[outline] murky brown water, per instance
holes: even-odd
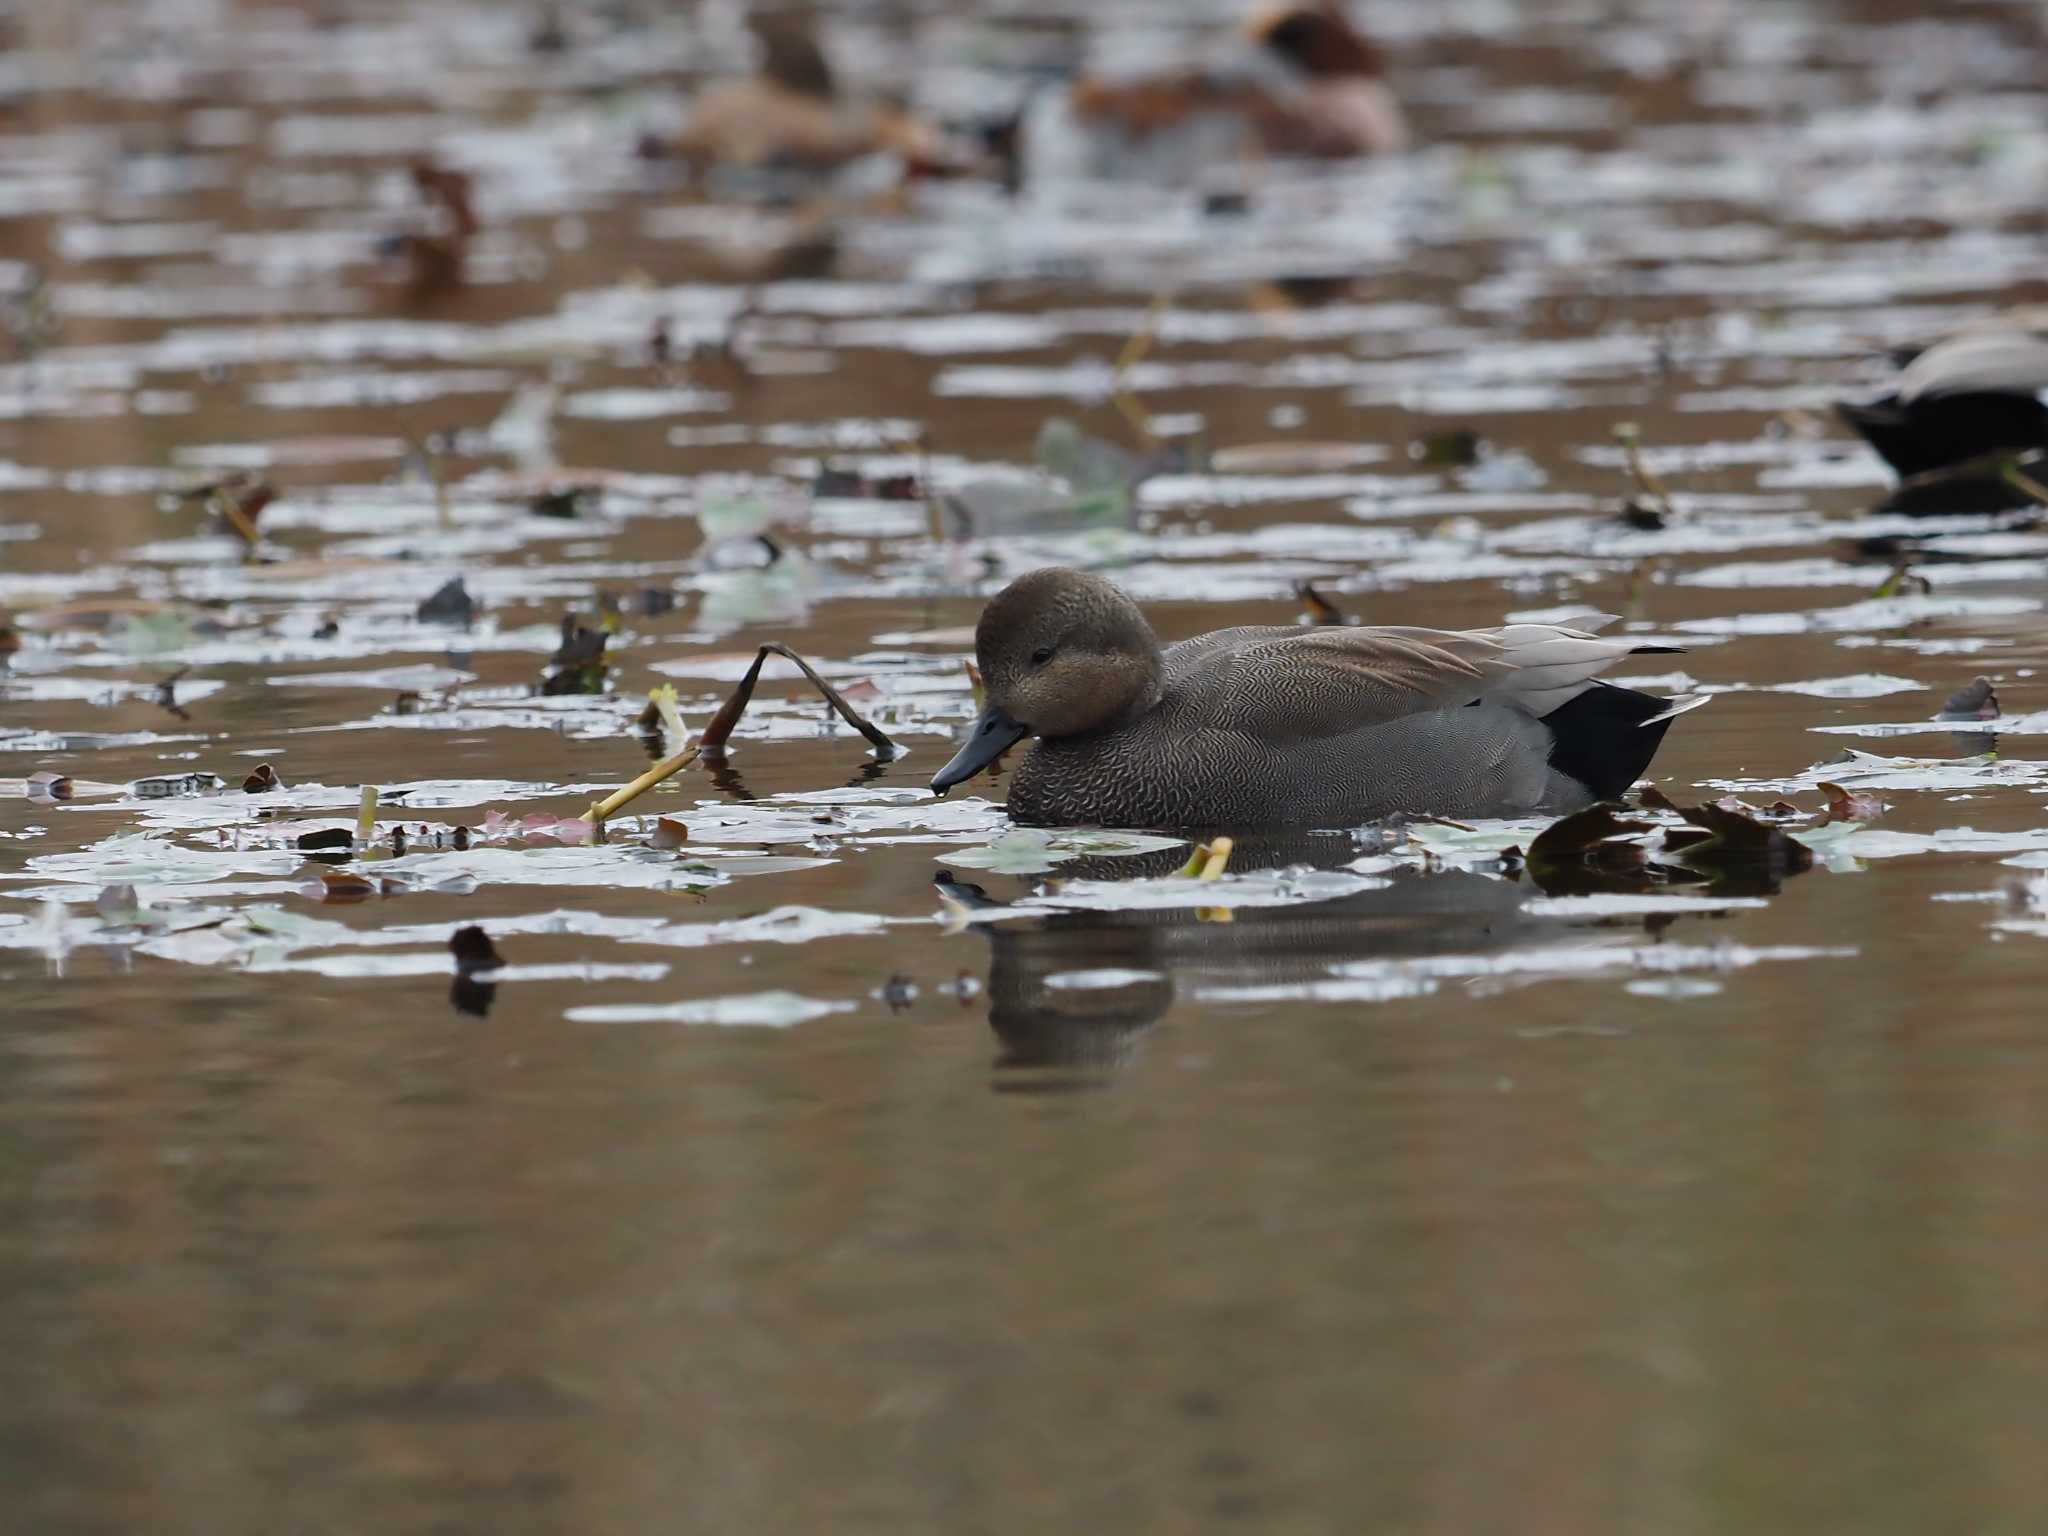
[[[1085,207],[938,185],[895,212],[705,202],[632,149],[734,45],[726,15],[572,8],[566,52],[534,55],[520,6],[133,4],[18,9],[1,55],[0,254],[15,361],[0,371],[0,601],[23,641],[0,685],[0,777],[57,771],[119,792],[0,800],[0,1485],[19,1531],[2033,1531],[2048,1500],[2048,1272],[2034,1219],[2048,1145],[2042,595],[2048,539],[2012,525],[1957,520],[1909,558],[1930,588],[1882,598],[1885,472],[1823,413],[1882,379],[1878,350],[2039,292],[2048,46],[2029,6],[1477,4],[1379,9],[1424,149],[1401,162],[1253,182],[1247,215],[1206,218],[1184,191]],[[1102,566],[1147,600],[1164,635],[1293,617],[1301,578],[1368,620],[1464,625],[1593,608],[1692,645],[1661,686],[1731,689],[1675,727],[1654,775],[1670,796],[1821,804],[1820,779],[1873,790],[1893,807],[1802,874],[1575,904],[1477,854],[1442,862],[1326,838],[1217,887],[1230,911],[1171,906],[1008,871],[995,809],[921,794],[969,707],[957,633],[1008,575],[1051,559]],[[340,827],[369,782],[415,826],[580,811],[648,761],[630,721],[665,678],[699,726],[764,640],[815,658],[909,749],[886,767],[789,682],[770,681],[717,777],[695,769],[641,805],[689,824],[691,855],[509,844],[389,865],[406,894],[322,904],[272,818]],[[1137,526],[938,542],[919,504],[808,495],[818,459],[967,495],[1032,456],[1049,415],[1128,444],[1111,366],[1163,292],[1155,342],[1125,378],[1157,423],[1224,467],[1147,481]],[[858,15],[830,35],[845,65],[951,110],[1009,100],[994,35],[955,20],[906,33]],[[409,156],[470,169],[482,224],[461,289],[413,295],[378,243],[419,218]],[[608,697],[533,698],[560,617],[605,591],[674,593],[676,610],[623,621]],[[158,493],[246,462],[277,484],[259,562]],[[1662,532],[1616,522],[1625,419],[1678,504]],[[1996,743],[1929,722],[1978,673],[2000,685]],[[962,925],[933,890],[942,869],[1037,914]],[[454,978],[446,936],[481,923],[511,967],[494,983]],[[534,518],[520,474],[599,487],[574,521]],[[415,605],[460,573],[480,610],[469,631],[420,624]],[[1227,455],[1268,442],[1362,444],[1344,463]],[[134,780],[219,773],[231,794],[143,799]],[[1410,447],[1462,427],[1488,446],[1463,470]],[[266,760],[288,787],[260,800],[232,787]],[[94,903],[133,883],[142,922]],[[1938,764],[1827,764],[1845,749]]]

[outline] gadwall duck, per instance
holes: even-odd
[[[2040,398],[2048,386],[2048,311],[2034,309],[2011,312],[1957,331],[1916,352],[1908,353],[1891,392],[1869,402],[1838,402],[1837,412],[1905,479],[2003,451],[2048,448],[2048,409]]]
[[[1083,75],[1064,90],[1044,95],[1026,111],[1019,132],[1017,180],[1027,183],[1073,178],[1178,184],[1193,181],[1208,169],[1250,156],[1341,158],[1396,152],[1408,145],[1408,126],[1386,79],[1381,52],[1353,26],[1336,0],[1264,7],[1235,32],[1182,63],[1131,74]]]
[[[1007,810],[1017,823],[1252,831],[1351,827],[1403,813],[1467,817],[1563,813],[1621,794],[1646,770],[1673,716],[1705,699],[1666,699],[1598,681],[1598,675],[1631,654],[1673,648],[1598,637],[1584,629],[1525,623],[1469,632],[1400,627],[1327,628],[1245,627],[1212,632],[1162,649],[1137,603],[1109,582],[1078,570],[1050,567],[1019,578],[988,604],[975,633],[986,704],[956,755],[930,781],[937,794],[971,778],[1028,735],[1040,739],[1012,776]]]
[[[695,98],[684,127],[669,149],[701,168],[776,169],[825,173],[872,154],[895,155],[909,174],[961,174],[972,168],[963,150],[930,125],[894,102],[847,100],[818,41],[805,22],[793,17],[757,17],[749,24],[762,52],[756,75],[709,84]]]

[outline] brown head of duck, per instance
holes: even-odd
[[[1136,137],[1168,129],[1198,114],[1222,109],[1241,113],[1260,150],[1273,154],[1338,158],[1400,151],[1409,142],[1405,120],[1386,82],[1384,55],[1350,20],[1337,0],[1267,5],[1248,19],[1240,33],[1241,40],[1281,67],[1284,83],[1271,84],[1194,67],[1130,80],[1084,78],[1073,86],[1070,99],[1079,118],[1109,123]]]
[[[976,628],[976,650],[984,682],[984,707],[958,752],[931,780],[931,789],[941,794],[983,770],[1028,735],[1060,739],[1086,736],[1131,721],[1158,703],[1165,682],[1159,641],[1136,603],[1108,581],[1072,569],[1049,568],[1019,578],[989,603]]]
[[[1385,58],[1379,48],[1353,25],[1337,0],[1320,0],[1316,3],[1272,6],[1251,18],[1246,32],[1267,50],[1287,61],[1299,75],[1299,87],[1279,102],[1280,110],[1260,124],[1264,147],[1273,153],[1337,157],[1398,152],[1407,147],[1409,129],[1387,82]]]

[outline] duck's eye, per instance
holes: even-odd
[[[1041,646],[1032,653],[1031,662],[1033,666],[1043,666],[1052,659],[1054,652],[1053,646]]]

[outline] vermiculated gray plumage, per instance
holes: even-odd
[[[1020,823],[1237,830],[1355,826],[1396,814],[1495,816],[1567,812],[1626,786],[1646,767],[1668,721],[1668,701],[1601,683],[1596,676],[1638,648],[1579,629],[1530,624],[1463,632],[1410,628],[1237,628],[1206,634],[1159,651],[1134,603],[1106,582],[1073,571],[1045,571],[1021,579],[991,604],[976,638],[991,701],[1041,737],[1010,775],[1009,814]],[[1051,731],[1033,713],[1067,722]]]

